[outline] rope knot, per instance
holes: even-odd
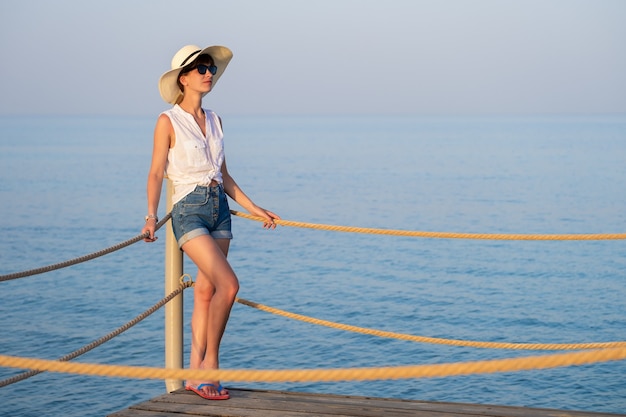
[[[184,288],[188,288],[194,286],[195,282],[190,274],[184,274],[180,277],[179,281],[182,287]]]

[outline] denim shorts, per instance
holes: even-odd
[[[216,239],[232,239],[231,224],[231,218],[227,198],[222,184],[212,187],[199,185],[191,192],[173,206],[172,211],[172,228],[179,247],[181,247],[190,240],[201,235],[209,235]]]

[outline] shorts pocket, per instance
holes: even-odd
[[[209,194],[206,189],[201,188],[196,186],[196,189],[183,198],[180,202],[182,208],[189,207],[198,207],[206,205],[209,200]]]

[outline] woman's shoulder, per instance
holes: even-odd
[[[176,114],[181,112],[182,110],[179,105],[175,105],[165,110],[160,113],[159,116],[160,118],[162,115],[166,115],[170,117],[171,117]]]
[[[165,132],[171,132],[173,129],[173,124],[171,119],[170,114],[166,113],[167,112],[162,112],[157,118],[155,130]]]
[[[219,117],[215,111],[211,109],[205,108],[203,108],[203,110],[205,113],[205,114],[209,115],[209,114],[215,117]]]
[[[166,112],[168,111],[163,111],[165,112],[160,113],[157,118],[157,123],[170,123],[171,125],[171,113]]]
[[[211,120],[215,123],[219,124],[220,128],[222,125],[222,121],[220,116],[214,111],[210,109],[203,108],[204,112],[207,117],[207,119]]]

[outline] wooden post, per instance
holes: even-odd
[[[165,367],[169,369],[181,369],[184,367],[183,360],[183,294],[181,293],[165,305]],[[180,283],[180,279],[183,274],[183,253],[179,248],[173,233],[170,220],[170,224],[166,228],[165,255],[165,295],[168,295],[179,287]],[[167,379],[165,381],[167,393],[172,392],[182,388],[183,385],[181,380]],[[166,187],[167,213],[171,212],[172,206],[171,202],[173,191],[173,186],[170,180],[166,180]]]

